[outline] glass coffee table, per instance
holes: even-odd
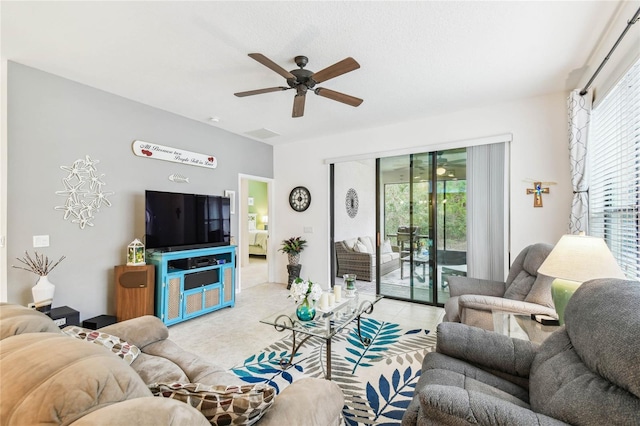
[[[259,322],[274,326],[277,331],[292,331],[292,349],[290,355],[280,360],[280,367],[285,369],[291,366],[295,355],[300,347],[311,337],[318,337],[326,341],[326,371],[325,378],[331,381],[331,339],[356,319],[358,335],[363,345],[367,346],[371,343],[370,339],[362,336],[360,325],[360,319],[363,314],[372,314],[374,305],[384,297],[380,295],[358,293],[354,298],[343,298],[341,302],[334,305],[326,310],[321,310],[316,307],[317,312],[313,321],[300,321],[297,317],[295,311],[297,306],[293,305],[264,319]]]

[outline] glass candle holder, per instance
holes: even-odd
[[[356,274],[344,274],[343,277],[345,285],[345,296],[348,297],[353,297],[356,291],[355,283],[356,281]]]

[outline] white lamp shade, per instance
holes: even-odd
[[[538,273],[551,277],[574,281],[581,283],[591,279],[604,278],[616,278],[625,279],[626,277],[603,239],[595,237],[576,235],[564,235],[558,242],[543,264],[538,268]]]

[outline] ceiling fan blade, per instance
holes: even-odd
[[[290,87],[285,87],[281,86],[279,87],[274,87],[261,89],[242,92],[234,93],[235,96],[240,97],[250,96],[255,95],[273,92],[277,91],[281,91],[290,89]]]
[[[305,92],[301,94],[300,93],[295,95],[294,99],[292,115],[293,118],[302,117],[304,114],[305,101],[306,97],[306,92]]]
[[[247,55],[252,58],[258,62],[274,71],[282,76],[287,79],[295,79],[296,77],[292,74],[265,56],[259,53],[251,53]]]
[[[349,57],[332,65],[313,74],[311,78],[317,83],[320,83],[336,77],[346,73],[360,68],[360,65],[353,58]]]
[[[360,105],[363,101],[362,99],[358,98],[325,88],[318,88],[313,91],[318,95],[321,96],[356,107]]]

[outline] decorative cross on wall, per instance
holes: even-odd
[[[534,194],[534,202],[533,206],[536,207],[543,207],[542,196],[543,193],[548,193],[550,192],[548,187],[543,188],[541,182],[535,182],[533,183],[534,187],[533,189],[527,189],[527,195]]]

